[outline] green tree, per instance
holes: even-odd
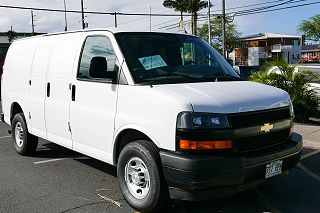
[[[318,41],[320,41],[320,14],[319,14],[312,17],[307,20],[302,21],[298,26],[298,30],[304,33],[307,38],[310,39]]]
[[[165,7],[172,8],[176,11],[180,11],[182,15],[182,12],[187,12],[192,14],[191,22],[192,34],[196,35],[197,33],[197,23],[198,11],[199,11],[209,6],[207,1],[195,0],[164,0],[163,4]]]
[[[229,53],[233,51],[234,47],[238,44],[239,44],[239,38],[241,34],[242,33],[238,32],[236,24],[235,24],[231,22],[226,22],[226,42],[227,52]],[[211,45],[218,50],[222,51],[222,28],[221,19],[219,18],[215,18],[210,20],[210,22],[212,41]],[[202,25],[202,26],[198,28],[198,35],[202,38],[207,41],[208,39],[208,25],[207,23]]]
[[[191,13],[192,15],[191,22],[192,34],[197,35],[197,23],[198,11],[202,10],[203,9],[208,7],[208,3],[207,1],[195,0],[186,0],[187,4],[187,9],[186,7],[187,12]]]
[[[12,30],[12,26],[11,29],[7,32],[6,33],[7,38],[8,36],[8,41],[11,42],[16,38],[17,38],[17,33],[16,32]]]
[[[164,0],[163,5],[165,7],[175,9],[173,10],[177,11],[181,13],[181,21],[183,21],[183,12],[187,12],[186,1],[187,0]]]
[[[318,78],[310,72],[304,71],[294,72],[295,66],[290,65],[284,61],[276,61],[274,62],[269,62],[263,67],[261,71],[254,73],[250,76],[250,80],[253,81],[277,87],[287,91],[291,98],[297,120],[302,121],[307,121],[310,116],[319,116],[320,99],[314,91],[308,88],[308,83],[312,79]],[[278,66],[280,73],[274,73],[268,74],[267,70],[274,66]]]

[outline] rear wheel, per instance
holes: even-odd
[[[159,212],[167,207],[169,199],[168,189],[164,180],[158,148],[150,141],[135,141],[125,146],[120,153],[117,171],[121,191],[128,203],[134,208],[142,212]]]
[[[14,117],[12,121],[12,138],[14,145],[15,150],[20,154],[23,155],[32,155],[36,150],[38,143],[38,138],[35,136],[30,134],[28,131],[25,119],[23,113],[17,113]]]

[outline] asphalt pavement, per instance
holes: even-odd
[[[42,212],[76,213],[85,212],[136,212],[126,202],[121,194],[116,176],[116,168],[102,162],[64,148],[44,140],[40,140],[36,155],[32,157],[24,157],[15,153],[10,136],[7,131],[10,126],[0,122],[0,212],[9,213],[21,212],[25,213]],[[290,173],[271,180],[260,186],[237,194],[233,196],[209,201],[197,202],[172,201],[172,212],[186,212],[190,213],[197,212],[271,212],[319,212],[320,206],[320,126],[295,125],[295,131],[302,134],[305,142],[302,160]]]

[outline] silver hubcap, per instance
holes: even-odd
[[[138,199],[142,199],[146,197],[149,192],[150,188],[150,179],[149,172],[145,164],[140,158],[136,157],[130,159],[127,163],[125,167],[125,180],[128,188],[130,192],[134,197]]]
[[[24,133],[23,132],[22,124],[19,122],[17,122],[15,126],[15,141],[18,147],[21,148],[23,144],[24,141],[23,140]]]

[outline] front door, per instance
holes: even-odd
[[[70,108],[70,121],[73,145],[74,150],[78,151],[85,154],[103,161],[112,163],[112,144],[114,129],[114,121],[116,112],[117,90],[117,85],[112,82],[108,76],[113,76],[109,74],[114,73],[118,63],[110,39],[104,35],[91,35],[85,39],[79,64],[77,75],[72,84],[72,100]]]

